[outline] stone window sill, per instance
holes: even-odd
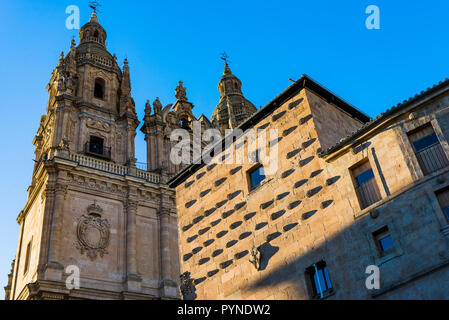
[[[273,179],[267,179],[265,180],[258,186],[254,188],[249,191],[248,196],[250,196],[254,194],[263,188],[270,183]]]
[[[386,252],[383,254],[378,256],[375,260],[375,264],[380,267],[382,265],[396,258],[398,258],[402,256],[404,254],[402,249],[400,248],[395,248],[390,251]]]
[[[325,293],[324,293],[323,297],[317,297],[312,300],[326,300],[331,297],[335,295],[335,291],[333,290],[330,291]]]

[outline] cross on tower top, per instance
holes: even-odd
[[[224,62],[225,61],[226,64],[230,63],[229,57],[226,52],[223,52],[221,56],[221,58]]]
[[[102,6],[101,5],[98,1],[94,0],[95,1],[90,1],[89,5],[90,9],[91,7],[96,14],[97,11],[100,12],[98,9],[98,7]]]

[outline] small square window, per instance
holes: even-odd
[[[394,242],[392,237],[387,226],[386,226],[373,233],[374,238],[376,242],[378,248],[381,253],[387,252],[387,251],[391,250],[394,246]]]
[[[254,169],[250,170],[249,173],[250,190],[253,190],[260,186],[262,183],[266,178],[264,168],[261,164]]]
[[[308,275],[312,290],[312,299],[321,299],[333,291],[333,287],[331,281],[328,269],[326,263],[322,261],[313,265],[307,269],[306,274]]]
[[[446,220],[449,222],[449,189],[445,189],[436,193],[438,200],[440,204],[441,209]]]

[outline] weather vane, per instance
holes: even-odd
[[[95,1],[91,1],[89,4],[89,7],[92,8],[95,13],[98,11],[99,13],[100,11],[99,12],[98,7],[101,7],[101,5],[98,1],[94,0]]]
[[[223,52],[221,58],[224,62],[225,60],[225,63],[230,63],[229,57],[226,52]]]

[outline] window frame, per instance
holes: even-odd
[[[308,283],[310,288],[309,292],[311,299],[317,300],[321,300],[326,298],[331,295],[335,292],[335,288],[331,278],[329,269],[326,262],[323,260],[321,260],[306,269],[306,275]],[[317,278],[319,282],[316,282],[315,276],[317,272],[321,272],[322,279],[318,276]],[[323,281],[326,286],[326,290],[322,290],[321,285],[321,281]],[[321,292],[319,292],[319,288],[321,288]]]
[[[379,252],[382,256],[386,255],[394,251],[395,249],[395,242],[388,225],[386,225],[382,227],[371,233],[376,244],[376,246]],[[392,246],[386,249],[383,246],[381,241],[387,238],[390,237],[392,242]]]
[[[444,149],[442,142],[439,137],[436,128],[432,122],[427,122],[405,133],[411,147],[411,151],[417,162],[424,176],[428,176],[445,168],[449,167],[449,159]],[[430,141],[434,142],[423,147],[416,144],[430,137],[432,137]],[[424,135],[419,138],[415,137],[421,133]],[[428,130],[428,134],[423,133]]]
[[[352,178],[354,189],[360,208],[360,210],[364,210],[368,208],[377,203],[383,199],[381,191],[376,177],[376,173],[373,166],[371,166],[371,160],[367,157],[356,164],[349,168],[350,174]],[[372,190],[375,194],[371,196],[376,199],[373,203],[369,203],[368,199],[365,199],[363,195],[360,191],[362,186],[366,184],[371,181],[373,181],[374,185],[370,187],[374,189]],[[372,178],[363,182],[364,183],[360,184],[358,178],[363,175],[369,171],[373,172],[372,173]],[[356,175],[356,170],[366,165],[367,164],[369,165],[369,169],[363,171],[359,174]]]
[[[449,209],[449,205],[445,207],[443,207],[442,202],[439,196],[446,192],[449,193],[449,186],[442,189],[435,191],[435,196],[436,196],[439,207],[442,213],[442,216],[447,225],[449,225]],[[446,208],[448,211],[448,212],[444,212]]]
[[[101,100],[105,100],[106,94],[106,82],[103,78],[97,77],[94,82],[94,87],[93,94],[94,98]],[[102,97],[100,97],[96,95],[97,91],[97,85],[98,85],[101,87],[102,91]]]
[[[258,163],[250,169],[247,172],[248,185],[249,189],[250,192],[255,190],[262,186],[265,180],[266,181],[267,179],[267,177],[264,173],[264,179],[261,180],[257,185],[253,185],[253,177],[252,175],[256,172],[261,169],[264,169],[264,166],[260,163]]]
[[[28,243],[26,247],[25,257],[24,270],[23,275],[26,276],[29,270],[31,258],[32,245],[33,239],[31,239]]]

